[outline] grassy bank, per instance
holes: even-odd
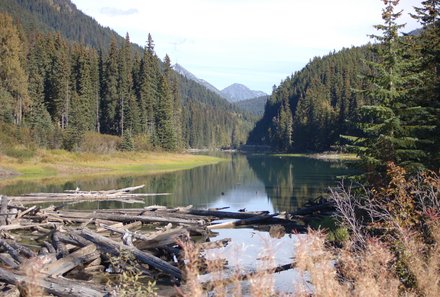
[[[16,157],[4,155],[0,155],[0,170],[4,172],[4,177],[11,177],[16,172],[14,179],[38,179],[52,177],[86,176],[107,175],[122,175],[126,174],[135,175],[139,175],[188,169],[203,165],[214,164],[222,161],[222,159],[209,156],[160,152],[117,152],[105,154],[87,153],[74,153],[61,150],[36,150],[31,154]]]

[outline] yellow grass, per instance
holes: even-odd
[[[87,153],[74,153],[61,150],[37,150],[33,157],[24,159],[0,155],[0,169],[17,172],[18,176],[13,179],[38,179],[50,177],[61,177],[93,175],[122,175],[126,174],[135,175],[140,175],[180,170],[193,168],[199,166],[218,163],[224,159],[209,156],[160,152],[117,152],[105,154]]]

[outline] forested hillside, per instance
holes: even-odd
[[[384,24],[374,26],[380,34],[371,36],[375,43],[364,47],[347,49],[332,53],[322,58],[315,58],[302,70],[285,79],[273,92],[266,106],[263,118],[257,123],[248,140],[248,144],[268,144],[280,151],[320,151],[336,148],[356,152],[361,158],[370,172],[385,170],[386,161],[390,161],[410,169],[429,167],[435,168],[440,162],[440,127],[439,74],[438,70],[440,29],[438,4],[434,5],[430,0],[422,2],[423,6],[415,9],[416,13],[412,17],[418,20],[423,28],[416,34],[406,34],[400,37],[398,33],[404,26],[398,22],[402,12],[393,11],[398,2],[386,1],[382,16]]]
[[[7,12],[0,15],[2,24],[0,35],[4,41],[0,46],[0,52],[7,53],[0,56],[0,62],[3,69],[0,74],[0,87],[2,106],[0,122],[29,130],[32,137],[39,145],[51,148],[77,149],[88,130],[123,137],[122,149],[157,149],[174,150],[189,147],[209,147],[230,146],[244,142],[252,125],[252,119],[222,98],[203,87],[176,74],[171,68],[170,58],[166,56],[162,62],[154,52],[154,41],[150,35],[144,49],[131,43],[128,34],[124,39],[109,29],[101,27],[92,19],[82,14],[69,0],[41,0],[33,1],[7,0],[1,2],[0,9]]]
[[[263,116],[265,106],[269,96],[267,95],[264,96],[240,101],[233,103],[241,109],[246,111],[256,116],[261,117]]]
[[[122,43],[124,38],[108,27],[106,28],[100,25],[92,18],[80,12],[70,0],[2,0],[0,3],[0,10],[9,14],[16,22],[20,26],[27,32],[53,33],[58,32],[64,37],[69,40],[78,42],[87,45],[96,49],[108,49],[112,39],[115,38],[118,43]],[[137,46],[137,51],[141,53],[141,47]]]
[[[266,105],[263,118],[257,123],[256,127],[251,133],[248,142],[252,144],[268,144],[282,151],[322,151],[337,143],[340,134],[346,134],[349,128],[348,121],[352,121],[358,106],[363,105],[368,99],[360,90],[367,87],[365,76],[371,74],[373,70],[363,61],[372,59],[372,55],[367,47],[344,49],[338,52],[334,52],[322,58],[317,57],[310,61],[306,67],[287,78],[277,87],[275,87]]]

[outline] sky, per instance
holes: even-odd
[[[123,36],[128,32],[132,42],[145,46],[148,34],[152,34],[157,55],[162,59],[168,53],[173,64],[178,63],[198,77],[208,81],[220,90],[234,83],[241,83],[254,90],[260,90],[270,94],[273,85],[277,85],[288,76],[301,69],[315,56],[323,56],[334,50],[365,44],[371,40],[367,35],[377,33],[373,25],[382,23],[381,16],[384,1],[378,0],[71,0],[80,10],[97,20],[101,25],[110,27]],[[404,11],[398,22],[407,24],[403,31],[407,32],[419,27],[415,20],[408,17],[408,12],[413,13],[413,6],[420,6],[421,0],[401,0],[398,7]]]

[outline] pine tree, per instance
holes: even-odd
[[[165,76],[160,77],[159,93],[159,97],[157,103],[157,107],[155,115],[156,125],[156,129],[158,144],[160,147],[166,150],[175,150],[177,145],[176,141],[176,137],[174,128],[173,111],[173,100],[171,92],[169,88],[167,80]]]
[[[171,90],[171,92],[173,99],[173,122],[174,132],[176,139],[176,148],[180,148],[183,146],[182,143],[182,108],[181,97],[179,91],[179,84],[178,79],[171,67],[171,60],[167,54],[164,59],[164,74],[166,77]]]
[[[101,111],[100,130],[104,133],[117,135],[119,123],[117,117],[117,109],[119,100],[118,85],[118,51],[116,42],[113,38],[108,55],[103,63],[102,78],[101,105]]]
[[[30,105],[30,100],[28,94],[28,80],[21,59],[23,44],[19,37],[19,33],[10,16],[2,13],[0,13],[0,92],[4,95],[0,97],[0,102],[2,106],[2,112],[5,118],[11,118],[10,114],[12,113],[15,124],[19,125],[22,124],[23,116],[24,113]]]
[[[392,161],[398,164],[413,168],[422,166],[420,162],[425,153],[417,147],[418,139],[415,134],[415,125],[420,129],[425,129],[424,124],[417,121],[421,117],[414,117],[413,114],[420,114],[420,107],[413,105],[413,98],[411,98],[411,90],[417,80],[417,76],[409,70],[414,67],[414,60],[407,59],[408,45],[399,37],[398,32],[404,25],[397,24],[397,20],[402,13],[394,11],[399,2],[398,0],[389,1],[385,0],[385,7],[382,14],[384,24],[374,26],[377,30],[382,31],[382,35],[371,36],[380,43],[372,47],[378,58],[378,62],[370,62],[377,74],[371,78],[372,89],[367,91],[373,105],[367,105],[360,107],[358,117],[359,126],[362,136],[350,139],[355,140],[355,149],[363,160],[370,172],[376,171],[383,172],[387,161]]]
[[[49,54],[49,63],[45,79],[45,103],[50,114],[54,122],[61,128],[66,128],[69,123],[69,113],[71,96],[70,91],[70,65],[68,53],[68,47],[65,41],[58,32],[57,34],[48,37],[47,50]]]
[[[78,96],[78,102],[81,106],[80,107],[84,114],[84,126],[85,130],[94,130],[96,123],[95,113],[96,95],[96,90],[94,89],[92,77],[93,70],[92,69],[92,61],[93,51],[77,44],[74,46],[72,56],[72,84],[73,90]]]
[[[140,84],[139,91],[139,98],[138,98],[140,109],[142,129],[144,133],[150,136],[155,144],[156,140],[155,113],[155,109],[157,104],[159,80],[159,66],[157,58],[154,51],[154,43],[150,34],[148,36],[147,45],[144,50],[144,54],[141,62],[139,74],[139,80]]]
[[[419,48],[416,55],[421,57],[420,64],[421,64],[420,71],[422,74],[422,83],[418,85],[415,92],[417,97],[417,102],[422,106],[427,108],[427,115],[424,115],[426,120],[434,127],[425,137],[429,137],[432,141],[431,143],[424,143],[423,146],[427,153],[427,165],[434,168],[440,166],[440,70],[440,0],[429,0],[421,2],[422,7],[415,7],[415,13],[411,16],[418,20],[423,27],[419,35],[415,37]]]

